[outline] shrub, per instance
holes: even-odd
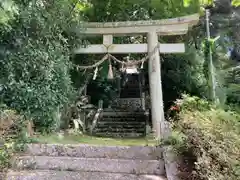
[[[17,112],[11,109],[9,109],[4,105],[0,105],[0,141],[4,141],[10,137],[11,135],[15,134],[14,129],[16,130],[17,128],[13,126],[15,126],[17,121],[20,120],[20,116],[16,113]]]
[[[16,131],[14,130],[18,130],[18,127],[16,125],[19,120],[20,120],[20,116],[14,110],[6,108],[8,107],[0,103],[0,171],[4,171],[9,165],[9,160],[13,151],[13,145],[12,141],[14,137],[15,139]]]
[[[0,105],[0,172],[5,171],[9,167],[10,163],[9,163],[12,156],[13,155],[18,151],[20,151],[24,150],[26,142],[27,143],[31,143],[35,139],[31,139],[29,135],[30,135],[29,129],[28,128],[28,124],[26,124],[30,121],[26,121],[23,116],[19,115],[15,110],[11,109],[5,105],[1,104]]]
[[[217,180],[236,180],[240,179],[240,115],[232,111],[227,111],[213,106],[207,102],[196,97],[183,96],[182,100],[177,101],[178,105],[180,103],[181,110],[179,114],[178,121],[173,122],[175,131],[181,134],[182,140],[178,140],[175,147],[183,154],[188,156],[188,163],[190,163],[190,172],[184,174],[184,179],[210,180],[208,179]]]
[[[55,0],[50,2],[48,1],[40,3],[37,1],[14,1],[18,8],[18,12],[15,17],[9,23],[10,28],[7,30],[0,30],[0,99],[11,108],[15,109],[18,113],[23,114],[25,119],[33,121],[37,130],[46,131],[56,130],[60,127],[59,113],[64,105],[68,100],[73,90],[70,75],[70,71],[72,67],[70,60],[71,51],[76,44],[80,44],[79,39],[70,29],[74,25],[78,24],[79,21],[71,2],[63,0]]]

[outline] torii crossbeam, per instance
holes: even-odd
[[[140,21],[117,22],[111,23],[109,22],[105,23],[101,23],[93,22],[82,24],[85,29],[82,33],[88,36],[97,35],[103,35],[103,44],[90,45],[84,48],[79,48],[75,50],[75,54],[103,54],[107,53],[114,54],[145,53],[148,53],[149,59],[149,75],[150,89],[151,103],[152,115],[153,129],[155,133],[155,137],[159,139],[163,137],[163,127],[164,119],[163,98],[162,91],[161,74],[161,70],[160,57],[159,53],[185,53],[185,46],[183,43],[171,44],[159,44],[158,39],[158,35],[163,36],[178,35],[182,35],[187,33],[190,28],[198,23],[199,19],[199,14],[194,14],[192,15],[169,19],[162,20]],[[119,36],[132,35],[140,34],[147,35],[147,44],[113,44],[113,36]],[[157,47],[159,51],[156,51],[156,47]]]

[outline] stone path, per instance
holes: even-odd
[[[10,180],[49,180],[47,179],[56,180],[166,180],[165,175],[165,171],[163,157],[163,150],[159,147],[142,147],[130,146],[132,147],[124,146],[125,147],[117,146],[105,146],[83,145],[65,145],[43,144],[32,144],[27,146],[27,149],[25,153],[15,157],[12,162],[12,168],[6,175],[5,179]]]

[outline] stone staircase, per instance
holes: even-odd
[[[163,157],[163,149],[160,147],[140,147],[131,146],[133,147],[105,146],[83,145],[61,145],[39,144],[32,144],[27,146],[27,149],[25,153],[13,158],[12,163],[12,169],[6,175],[5,180],[49,180],[47,179],[55,180],[166,180],[165,175],[165,168]]]
[[[144,137],[146,134],[146,117],[142,111],[136,112],[115,110],[115,111],[111,110],[107,111],[108,110],[104,110],[98,123],[93,132],[94,136],[109,137]]]

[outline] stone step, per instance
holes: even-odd
[[[101,122],[117,122],[128,123],[130,124],[134,122],[138,123],[142,122],[140,123],[144,123],[146,122],[145,119],[130,118],[122,117],[102,117],[100,121]]]
[[[19,172],[9,172],[7,175],[6,180],[168,180],[164,177],[153,175],[140,175],[126,174],[112,173],[92,172],[81,172],[61,171],[23,171]]]
[[[163,159],[163,148],[161,147],[141,146],[114,146],[92,145],[87,145],[83,144],[75,145],[71,145],[49,144],[28,144],[26,150],[26,154],[34,156],[50,156],[54,157],[61,156],[75,157],[94,158],[98,158],[121,159],[131,159],[152,160]]]
[[[98,135],[103,134],[104,136],[104,134],[110,137],[111,133],[113,133],[112,137],[120,137],[124,138],[125,136],[125,138],[129,137],[130,139],[131,135],[133,137],[145,136],[145,131],[143,130],[134,130],[128,131],[123,129],[121,130],[109,130],[111,129],[106,130],[96,129],[91,133],[96,134],[100,134]]]
[[[129,119],[132,118],[136,118],[141,119],[145,118],[145,115],[143,114],[138,114],[140,115],[136,114],[127,114],[127,112],[125,113],[120,112],[116,112],[112,111],[114,112],[104,112],[100,115],[102,115],[102,117],[114,117],[125,118]]]
[[[114,173],[120,173],[135,174],[139,175],[142,174],[161,175],[165,175],[164,160],[129,160],[117,159],[95,158],[83,158],[63,157],[59,157],[37,156],[21,156],[19,157],[15,157],[13,160],[12,168],[18,170],[48,170],[71,171],[97,172]]]
[[[117,138],[137,138],[144,137],[147,135],[144,133],[126,133],[110,132],[97,132],[99,133],[94,133],[93,135],[98,137],[102,137]]]
[[[5,173],[0,172],[0,180],[4,180],[5,178]]]
[[[145,132],[145,128],[121,128],[117,127],[119,128],[109,127],[105,128],[99,127],[95,127],[97,128],[93,131],[96,132],[114,132],[118,133],[116,132],[121,133],[132,133],[130,132],[135,133],[143,133]]]
[[[124,125],[129,126],[135,126],[133,127],[138,126],[145,126],[146,122],[139,122],[133,121],[135,122],[120,121],[108,121],[100,120],[98,123],[98,125],[104,125],[119,126],[126,126]]]
[[[102,115],[107,117],[109,116],[118,117],[116,116],[123,117],[143,117],[145,116],[143,111],[139,112],[135,112],[125,111],[105,110],[104,108],[104,112],[103,110]]]
[[[147,127],[140,125],[135,125],[137,126],[131,125],[126,125],[128,124],[124,125],[125,124],[121,125],[113,125],[115,124],[109,125],[103,124],[98,124],[97,127],[98,128],[106,129],[104,128],[109,129],[128,129],[126,130],[131,129],[137,130],[135,129],[139,130],[137,129],[144,129]]]
[[[106,108],[102,109],[105,110],[102,112],[110,113],[114,113],[112,112],[119,113],[126,113],[131,114],[129,113],[134,114],[139,114],[137,115],[141,114],[144,114],[144,111],[141,109],[136,110],[123,108],[119,107],[115,107],[117,106],[121,106],[121,102],[120,104],[118,103],[113,103],[111,106],[111,108]]]

